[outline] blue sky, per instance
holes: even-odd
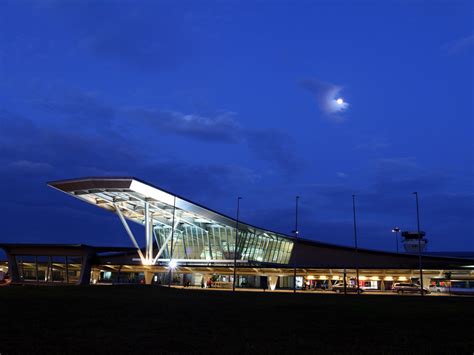
[[[428,235],[430,250],[474,250],[474,185],[473,102],[474,6],[472,1],[228,1],[204,2],[60,1],[1,1],[0,6],[0,145],[2,241],[85,243],[97,245],[128,245],[129,241],[117,218],[46,187],[46,181],[85,176],[135,176],[230,215],[235,215],[236,196],[242,196],[242,220],[288,234],[294,227],[294,195],[301,195],[301,235],[306,238],[347,245],[353,244],[351,194],[357,194],[359,239],[361,247],[395,250],[391,227],[400,226],[403,230],[416,229],[414,190],[420,193],[421,225]],[[327,106],[341,96],[348,107]]]

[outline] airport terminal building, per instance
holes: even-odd
[[[395,282],[419,282],[419,255],[359,249],[296,238],[253,226],[224,215],[132,177],[115,177],[110,178],[85,178],[52,182],[49,186],[83,201],[116,214],[133,246],[124,248],[103,246],[47,244],[0,244],[7,255],[7,261],[0,269],[7,268],[12,283],[65,284],[81,284],[99,283],[110,284],[137,283],[171,284],[204,287],[231,287],[236,264],[236,286],[248,288],[291,289],[295,286],[300,289],[332,289],[344,281],[348,285],[359,283],[359,287],[369,290],[389,291]],[[461,257],[424,255],[422,256],[423,284],[442,290],[447,284],[454,289],[474,289],[474,260],[471,255]],[[142,235],[135,235],[129,225],[132,221],[144,227]]]

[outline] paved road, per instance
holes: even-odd
[[[399,297],[417,295],[419,294],[413,293],[408,293],[400,295],[389,290],[387,291],[372,290],[368,291],[364,291],[361,295],[370,295],[393,296],[401,296]],[[236,291],[239,292],[261,292],[284,293],[292,293],[294,290],[282,289],[278,289],[273,291],[254,288],[237,288]],[[178,288],[199,290],[206,291],[219,291],[228,292],[233,290],[230,288],[203,288],[196,286],[185,287],[173,285],[172,288]],[[311,294],[337,294],[330,290],[321,291],[319,290],[297,290],[296,293]],[[433,292],[425,296],[431,297],[446,296],[450,295],[447,293],[437,292]],[[474,297],[469,295],[452,295],[450,296],[463,297]],[[342,295],[344,293],[339,293]]]

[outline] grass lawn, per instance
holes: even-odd
[[[455,353],[474,354],[474,298],[442,297],[349,295],[242,292],[237,293],[156,287],[98,286],[84,287],[17,287],[0,287],[0,355],[15,353],[125,353],[136,352],[152,354],[161,352],[238,353]]]

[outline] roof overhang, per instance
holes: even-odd
[[[176,213],[182,223],[188,223],[192,225],[196,222],[220,225],[224,227],[236,225],[236,220],[160,188],[146,183],[133,177],[89,177],[85,178],[48,182],[48,185],[88,203],[109,211],[114,212],[119,207],[125,218],[144,225],[145,217],[145,203],[147,203],[153,219],[153,223],[157,225],[171,226],[173,213],[176,206]],[[291,239],[291,237],[259,228],[239,221],[239,230],[252,232],[257,234],[262,233],[272,234]]]

